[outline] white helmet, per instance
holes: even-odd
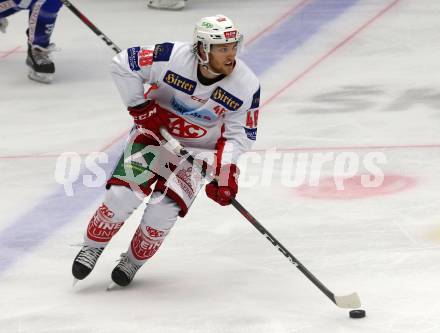
[[[199,42],[201,42],[206,53],[210,53],[210,44],[221,44],[238,42],[239,43],[242,41],[243,37],[238,30],[232,21],[227,17],[223,15],[219,14],[218,15],[202,18],[196,25],[194,31],[194,50],[197,55],[197,47]]]

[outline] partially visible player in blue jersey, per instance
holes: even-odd
[[[63,4],[58,0],[0,0],[0,30],[5,34],[8,23],[6,17],[16,13],[22,10],[29,10],[29,21],[26,33],[28,37],[28,47],[26,63],[29,67],[29,78],[36,81],[44,83],[51,83],[55,70],[55,66],[49,55],[54,48],[54,44],[50,43],[50,39],[56,20],[58,12]]]

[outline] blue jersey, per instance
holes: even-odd
[[[58,12],[63,4],[58,0],[0,0],[0,18],[4,18],[22,10],[29,10],[29,23],[27,32],[30,45],[37,45],[46,48],[50,43],[50,38],[54,27]]]

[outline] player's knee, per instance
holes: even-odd
[[[142,220],[142,225],[147,225],[153,228],[161,230],[170,230],[174,225],[177,220],[180,208],[176,202],[160,192],[153,192],[153,193],[145,210]]]
[[[104,204],[115,214],[115,219],[121,221],[125,221],[131,214],[142,202],[142,197],[130,189],[126,187],[122,186],[111,186],[107,192],[104,200]]]

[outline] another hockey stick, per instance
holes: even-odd
[[[317,287],[336,305],[341,308],[359,308],[361,305],[360,299],[357,293],[341,296],[336,296],[321,282],[296,258],[262,225],[257,221],[258,220],[234,198],[230,203],[274,246],[314,284]],[[205,170],[186,149],[181,146],[179,142],[175,139],[163,128],[161,128],[161,133],[169,147],[178,155],[183,157],[191,164],[199,169],[199,170],[206,179],[210,181],[216,181],[214,177],[205,174]]]
[[[85,16],[68,0],[59,0],[68,8],[84,23],[99,37],[109,46],[117,53],[121,52],[121,49],[115,44],[102,32]]]

